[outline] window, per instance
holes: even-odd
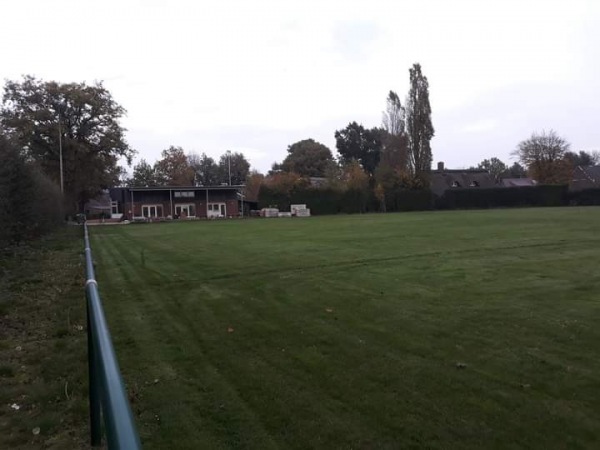
[[[457,188],[461,187],[460,183],[457,181],[453,181],[452,186],[453,188]]]
[[[111,201],[111,213],[114,214],[118,214],[118,202],[116,201]]]
[[[142,205],[142,216],[148,218],[154,218],[163,217],[163,209],[162,205]]]
[[[225,217],[226,215],[226,204],[224,203],[209,203],[208,206],[208,217]]]
[[[470,184],[470,187],[479,187],[479,182],[474,180],[474,182],[473,180]]]
[[[195,194],[194,191],[174,191],[174,197],[177,198],[194,198]]]
[[[175,207],[175,212],[176,216],[184,218],[187,217],[195,217],[196,213],[195,212],[195,205],[193,204],[176,204]]]

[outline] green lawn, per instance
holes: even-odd
[[[98,278],[111,330],[146,449],[189,448],[300,448],[347,449],[406,448],[600,448],[600,207],[389,214],[94,227],[91,231]]]
[[[56,450],[89,449],[86,341],[85,324],[84,271],[82,256],[82,227],[64,227],[42,238],[26,242],[7,251],[0,250],[0,449],[23,450],[37,449]]]

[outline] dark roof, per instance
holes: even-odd
[[[536,183],[533,179],[529,178],[505,178],[501,180],[501,185],[505,187],[515,187],[530,186],[534,186],[537,184]]]
[[[215,186],[163,186],[141,187],[131,187],[115,188],[118,189],[128,189],[132,191],[154,191],[171,190],[175,190],[182,191],[180,190],[193,191],[203,191],[207,189],[214,190],[238,190],[244,187],[243,185],[226,185],[224,186],[220,185]]]
[[[454,188],[491,188],[496,186],[493,178],[487,170],[477,169],[467,169],[459,170],[441,170],[432,171],[431,180],[431,189],[434,194],[441,196],[446,190]]]
[[[577,166],[573,172],[573,176],[570,185],[570,190],[580,190],[585,189],[596,188],[600,187],[600,164],[595,166]]]
[[[600,165],[595,165],[597,166],[579,166],[585,175],[592,183],[600,185]]]

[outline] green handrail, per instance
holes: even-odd
[[[87,326],[88,348],[89,383],[90,421],[91,446],[100,446],[102,439],[102,418],[104,421],[108,450],[141,450],[141,445],[124,385],[105,317],[96,281],[87,225],[84,222],[84,237],[86,269]]]

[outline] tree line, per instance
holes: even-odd
[[[431,117],[432,111],[429,99],[429,81],[416,62],[409,70],[409,90],[403,102],[397,92],[389,91],[380,126],[370,128],[354,121],[335,131],[337,157],[324,145],[312,139],[306,139],[289,145],[284,161],[274,164],[266,176],[250,169],[250,164],[241,152],[225,153],[216,160],[204,154],[187,153],[180,147],[172,146],[162,151],[160,160],[151,165],[144,159],[134,166],[132,178],[119,163],[124,160],[129,166],[137,152],[128,144],[121,121],[126,112],[102,83],[63,83],[41,80],[31,76],[5,82],[0,109],[0,137],[3,167],[0,173],[1,222],[14,224],[3,229],[24,230],[22,222],[42,224],[45,220],[26,218],[32,199],[52,195],[62,201],[45,201],[55,211],[77,212],[103,188],[126,184],[132,186],[246,184],[247,198],[256,198],[262,185],[285,193],[296,186],[314,185],[310,178],[321,178],[318,183],[339,191],[364,192],[356,197],[359,202],[373,194],[384,206],[397,191],[428,190],[432,160],[431,140],[435,133]],[[535,133],[519,143],[513,154],[519,161],[509,166],[495,157],[483,160],[478,167],[489,171],[495,178],[531,176],[541,184],[569,183],[573,166],[599,164],[600,158],[597,152],[572,152],[568,141],[554,130]],[[39,190],[34,194],[25,185]],[[45,209],[38,204],[36,210]]]
[[[187,154],[182,147],[171,146],[161,152],[161,158],[151,165],[144,159],[134,166],[132,177],[124,180],[125,185],[135,187],[162,186],[210,186],[226,184],[237,185],[244,185],[250,172],[250,164],[243,154],[238,152],[227,152],[221,155],[217,162],[212,158],[203,153],[199,155],[193,152]]]
[[[256,174],[248,181],[250,198],[256,193],[256,185],[261,183],[273,192],[286,193],[295,187],[300,188],[310,185],[310,178],[323,178],[319,185],[339,190],[348,190],[363,194],[356,196],[358,202],[365,202],[371,192],[375,192],[382,202],[386,195],[399,189],[423,189],[427,187],[432,160],[431,140],[435,133],[431,118],[431,107],[429,99],[429,83],[419,63],[415,63],[409,70],[410,88],[403,105],[397,92],[389,91],[381,126],[368,128],[354,121],[334,133],[338,156],[336,160],[328,147],[310,138],[288,146],[286,158],[280,163],[274,163],[269,173],[260,181],[261,176]]]

